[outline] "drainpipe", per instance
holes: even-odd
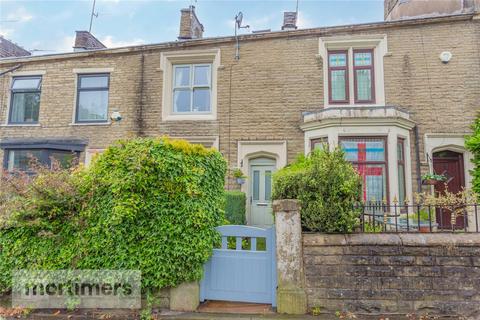
[[[143,120],[144,114],[143,110],[144,108],[144,70],[144,63],[145,65],[144,59],[145,61],[144,53],[142,53],[140,60],[140,75],[139,96],[136,115],[136,125],[137,133],[139,137],[143,137],[145,135],[144,128],[144,118]]]
[[[413,130],[414,130],[415,149],[416,163],[417,183],[417,191],[419,194],[422,190],[421,171],[420,157],[419,142],[419,136],[418,127],[419,126],[415,125]]]
[[[20,64],[18,65],[17,65],[7,70],[0,73],[0,76],[2,76],[10,72],[12,72],[20,68],[21,67],[23,66]]]

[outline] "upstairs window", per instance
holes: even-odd
[[[189,65],[174,65],[173,80],[173,113],[211,113],[211,64],[191,64]]]
[[[11,102],[9,118],[9,124],[34,124],[38,123],[42,79],[41,76],[29,76],[27,77],[14,77],[12,82],[11,93]]]
[[[349,101],[348,71],[348,51],[330,51],[328,55],[329,81],[329,95],[330,103],[334,104],[337,103],[348,103]]]
[[[109,74],[83,74],[78,76],[77,95],[76,123],[97,123],[108,122],[108,109],[109,87]]]
[[[355,103],[375,103],[374,82],[374,75],[373,54],[373,50],[369,49],[367,50],[353,50],[353,56],[354,64],[353,62],[354,75]]]
[[[329,104],[376,104],[375,90],[374,67],[374,49],[356,49],[350,48],[347,50],[328,50],[328,84]]]

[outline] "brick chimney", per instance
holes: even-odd
[[[30,52],[26,50],[14,43],[0,36],[0,58],[13,57],[30,56],[31,54]]]
[[[92,50],[108,48],[103,44],[89,32],[87,31],[76,31],[75,43],[73,47],[73,48],[75,52],[81,51]]]
[[[297,12],[284,12],[284,19],[283,23],[282,30],[296,30],[297,28],[297,24],[296,26],[297,20]]]
[[[192,5],[188,8],[181,9],[180,30],[178,38],[180,40],[198,39],[202,38],[203,34],[204,28],[198,19],[195,13],[195,7]]]

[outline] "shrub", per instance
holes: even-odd
[[[337,149],[333,151],[323,150],[316,150],[306,157],[302,156],[293,163],[274,174],[273,199],[287,198],[298,199],[301,205],[301,215],[303,228],[310,231],[331,232],[351,232],[358,223],[359,211],[354,209],[356,201],[360,201],[361,191],[361,179],[356,171],[349,162],[345,160],[343,151]]]
[[[468,150],[472,152],[473,156],[473,160],[474,168],[471,172],[473,179],[472,178],[473,191],[480,195],[480,113],[472,126],[473,132],[474,133],[466,138],[466,146]]]
[[[226,191],[226,198],[225,215],[227,220],[230,224],[241,225],[246,225],[246,197],[245,193],[238,191]]]
[[[26,207],[20,205],[10,210],[9,221],[0,232],[0,289],[7,290],[10,285],[10,272],[14,269],[139,269],[142,273],[143,289],[173,286],[183,282],[201,279],[203,265],[210,257],[213,247],[220,239],[214,227],[224,223],[224,184],[226,163],[219,152],[186,142],[162,139],[138,139],[118,142],[98,157],[89,169],[37,175],[27,182],[23,191],[3,196],[5,206],[30,198]],[[8,179],[21,179],[16,175]]]

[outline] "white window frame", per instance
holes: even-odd
[[[212,65],[207,63],[199,63],[195,64],[177,64],[173,65],[172,80],[172,114],[211,114],[211,100],[212,90],[211,86],[212,82]],[[208,89],[210,94],[210,102],[208,111],[193,111],[194,96],[193,95],[195,89]],[[176,89],[181,90],[190,90],[190,111],[186,112],[175,111],[174,98]],[[209,78],[208,85],[195,85],[194,81],[195,79],[195,67],[201,67],[204,66],[209,66]],[[189,82],[190,82],[188,86],[176,86],[176,69],[185,67],[190,67]]]
[[[197,50],[179,51],[165,52],[161,53],[160,62],[160,68],[163,72],[162,106],[161,121],[202,120],[217,120],[217,86],[218,70],[220,67],[220,49],[210,49],[208,50]],[[174,78],[174,65],[194,65],[207,64],[211,65],[211,81],[210,86],[211,90],[210,99],[210,112],[186,112],[178,113],[174,112],[173,100]]]
[[[326,108],[344,106],[348,107],[361,106],[385,106],[384,69],[383,58],[388,54],[387,39],[387,35],[362,35],[360,36],[351,36],[323,37],[319,38],[319,53],[318,57],[323,60],[323,69],[324,105]],[[353,60],[353,51],[358,49],[373,49],[374,54],[373,61],[374,67],[375,103],[355,103],[354,69]],[[334,50],[343,50],[348,51],[348,71],[349,103],[341,104],[338,103],[330,104],[329,97],[329,83],[328,52]]]

